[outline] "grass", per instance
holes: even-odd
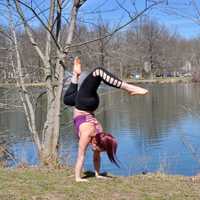
[[[75,183],[72,170],[68,169],[51,170],[43,169],[0,169],[0,199],[3,200],[72,200],[200,200],[200,184],[197,182],[193,182],[190,178],[181,176],[170,176],[162,174],[151,174],[126,177],[112,177],[105,180],[96,179],[89,174],[88,183]]]

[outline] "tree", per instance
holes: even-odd
[[[69,46],[71,43],[73,37],[78,10],[85,1],[77,0],[73,1],[68,29],[68,34],[65,42],[65,46],[62,48],[61,41],[61,20],[63,4],[62,0],[54,1],[56,0],[51,0],[50,3],[49,15],[47,24],[43,24],[43,22],[39,15],[35,11],[32,5],[19,0],[14,0],[13,2],[15,6],[16,11],[19,16],[24,27],[26,33],[32,45],[40,59],[42,63],[45,76],[47,91],[47,115],[46,120],[43,127],[41,140],[39,137],[39,132],[37,131],[35,113],[36,108],[28,91],[25,85],[22,68],[19,45],[13,21],[13,7],[8,0],[8,6],[10,13],[10,29],[12,33],[12,41],[11,46],[13,46],[15,50],[15,55],[12,54],[12,65],[16,75],[17,79],[17,83],[20,88],[20,95],[23,105],[31,134],[33,135],[34,141],[37,147],[39,156],[42,163],[51,163],[57,159],[57,148],[59,135],[60,115],[61,99],[63,83],[64,73],[64,59],[69,50]],[[35,15],[41,22],[46,29],[46,33],[45,48],[43,49],[41,48],[34,37],[33,31],[29,25],[29,23],[25,16],[22,6],[31,10]],[[56,60],[53,66],[51,58],[52,50],[52,40],[56,47],[55,55]],[[56,27],[55,29],[54,23],[56,23]],[[17,68],[14,67],[16,63]]]
[[[72,44],[76,26],[78,12],[80,8],[87,0],[72,0],[71,8],[68,23],[63,30],[62,25],[63,10],[67,3],[63,0],[49,0],[48,9],[40,10],[37,1],[7,0],[7,5],[9,12],[9,33],[7,39],[9,42],[10,49],[9,54],[11,65],[15,74],[17,84],[20,96],[25,113],[29,129],[33,137],[34,142],[37,148],[40,160],[42,164],[54,164],[57,159],[58,154],[57,150],[58,146],[60,119],[61,102],[63,86],[64,72],[66,64],[66,60],[70,54],[70,51],[76,48],[98,41],[102,41],[106,38],[110,38],[117,32],[144,14],[144,12],[156,5],[157,3],[151,5],[135,15],[131,19],[115,29],[111,33],[107,33],[104,31],[95,38],[90,40]],[[28,88],[26,86],[26,81],[24,75],[24,67],[33,67],[32,63],[30,66],[28,61],[24,62],[22,54],[23,52],[22,47],[26,45],[19,38],[23,38],[27,37],[34,51],[35,62],[39,63],[39,67],[35,64],[36,71],[38,68],[43,70],[44,78],[46,87],[47,105],[47,111],[46,118],[41,133],[36,126],[36,115],[37,103],[35,102],[42,94],[41,94],[35,99]],[[32,22],[32,20],[37,20],[42,26],[41,31],[34,31],[37,29]],[[17,30],[18,17],[19,18],[24,29],[25,33],[24,34],[22,29],[20,34]],[[46,11],[48,11],[48,18],[46,14],[42,17],[40,16]],[[61,34],[65,32],[65,37]],[[26,54],[32,54],[27,52],[26,52]],[[42,38],[39,37],[43,34]],[[30,13],[32,14],[30,18]]]
[[[168,1],[166,7],[164,7],[163,12],[167,14],[168,15],[177,17],[185,19],[192,22],[198,26],[200,25],[200,19],[199,21],[200,13],[200,6],[198,1],[196,0],[187,0],[182,2],[176,3],[172,1]],[[182,47],[180,47],[183,52],[183,46],[187,48],[187,51],[188,52],[184,52],[184,56],[183,54],[181,58],[182,63],[182,67],[188,62],[192,63],[193,72],[194,71],[200,71],[199,69],[198,60],[195,59],[199,57],[198,54],[199,54],[197,49],[196,47],[198,44],[198,37],[192,41],[192,39],[191,39],[190,43],[187,41],[182,41],[180,42]],[[200,79],[200,78],[197,78],[197,72],[195,75],[195,79]],[[194,42],[196,40],[197,43],[195,45]],[[183,57],[187,59],[183,60]],[[191,52],[189,51],[188,50],[191,50]]]

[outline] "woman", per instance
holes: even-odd
[[[93,159],[95,171],[95,176],[98,178],[104,178],[99,175],[100,165],[100,153],[106,150],[109,160],[115,164],[118,165],[116,160],[117,142],[115,138],[110,134],[104,132],[101,125],[94,116],[94,112],[97,108],[99,104],[99,98],[97,92],[97,90],[102,80],[106,84],[113,87],[122,89],[127,91],[131,95],[145,95],[148,91],[140,87],[135,86],[122,81],[109,72],[103,68],[96,68],[86,77],[78,90],[78,83],[79,77],[81,73],[81,65],[80,60],[77,56],[74,61],[74,66],[72,79],[69,87],[65,93],[64,98],[64,104],[66,105],[75,106],[74,111],[74,124],[79,141],[79,146],[76,164],[75,169],[75,180],[78,182],[88,181],[85,179],[81,178],[81,173],[84,162],[86,150],[90,143],[93,151]]]

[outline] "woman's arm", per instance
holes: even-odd
[[[77,158],[75,169],[75,180],[78,182],[86,181],[86,180],[81,178],[81,174],[85,158],[85,155],[87,147],[89,142],[88,138],[85,137],[79,140],[79,146]]]
[[[100,153],[102,152],[98,151],[94,151],[93,154],[93,160],[95,171],[95,177],[101,179],[107,179],[107,177],[105,176],[100,175],[100,170],[101,162],[101,158]]]
[[[80,135],[79,146],[77,159],[75,169],[75,180],[78,182],[88,181],[86,179],[82,179],[81,176],[81,174],[85,158],[85,155],[87,147],[91,139],[91,136],[95,134],[95,130],[94,126],[90,123],[84,123],[80,125]]]
[[[100,151],[94,151],[93,154],[93,162],[95,170],[95,176],[98,177],[99,176],[100,166],[101,159],[100,155]]]

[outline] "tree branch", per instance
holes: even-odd
[[[131,17],[131,19],[127,22],[125,23],[121,26],[117,28],[111,33],[105,35],[99,38],[99,37],[95,39],[91,40],[85,42],[72,45],[68,46],[70,45],[66,45],[64,48],[64,53],[66,53],[69,48],[83,46],[89,43],[92,43],[97,41],[100,40],[104,39],[108,37],[111,37],[116,33],[127,26],[140,17],[148,10],[149,10],[155,6],[162,3],[164,1],[161,1],[154,3],[149,6],[136,15],[137,16]]]
[[[61,49],[59,44],[57,43],[56,39],[53,34],[52,32],[53,31],[49,29],[47,25],[46,27],[46,25],[36,12],[33,8],[20,0],[14,0],[16,1],[23,5],[24,6],[31,10],[31,11],[40,22],[45,29],[49,32],[55,44],[59,50]]]
[[[10,18],[10,27],[13,38],[14,44],[14,48],[16,55],[17,65],[17,69],[16,71],[15,69],[13,59],[11,54],[11,62],[13,69],[13,70],[17,76],[17,83],[20,87],[22,89],[20,93],[20,95],[24,109],[25,113],[29,128],[33,135],[34,140],[37,146],[39,151],[41,150],[41,146],[38,134],[36,128],[35,119],[35,115],[32,103],[25,87],[22,72],[22,68],[20,55],[18,47],[17,39],[15,29],[14,30],[12,15],[10,9],[10,4],[8,0],[8,6]],[[17,74],[16,72],[17,71]]]
[[[14,0],[17,11],[17,12],[19,15],[24,25],[25,30],[32,44],[40,57],[43,62],[44,66],[45,64],[46,66],[47,62],[44,55],[38,45],[33,36],[30,28],[25,18],[20,6],[18,2],[18,0]]]

